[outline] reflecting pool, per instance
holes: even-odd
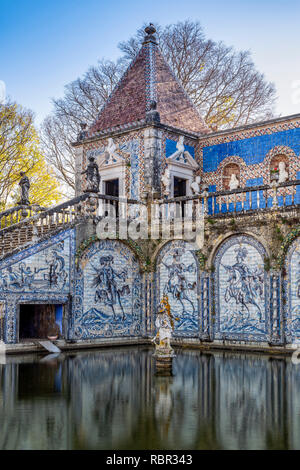
[[[168,377],[156,377],[151,349],[143,347],[129,348],[113,348],[53,356],[6,356],[6,364],[0,365],[0,449],[214,449],[300,449],[300,365],[293,365],[290,358],[278,358],[248,354],[214,353],[204,353],[194,350],[179,350],[173,364],[173,375]]]

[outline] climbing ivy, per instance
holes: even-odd
[[[207,258],[203,253],[202,250],[197,250],[196,249],[195,254],[199,262],[200,267],[203,271],[205,268],[205,266]]]
[[[278,268],[280,269],[283,267],[286,254],[289,247],[294,240],[299,236],[300,232],[300,225],[297,225],[283,240],[283,242],[280,247],[280,251],[276,262]]]

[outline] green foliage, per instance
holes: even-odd
[[[19,188],[20,172],[23,171],[29,177],[31,185],[30,192],[30,203],[45,206],[53,205],[61,199],[58,183],[51,170],[46,163],[40,149],[38,136],[33,124],[33,116],[31,112],[23,109],[15,103],[7,103],[0,106],[0,184],[1,210],[14,206],[19,201]]]
[[[269,272],[271,268],[271,262],[269,257],[265,256],[264,257],[264,270],[267,272]]]

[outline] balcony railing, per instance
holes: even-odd
[[[86,220],[92,220],[96,223],[106,216],[115,217],[118,222],[125,219],[128,223],[132,220],[137,221],[141,218],[150,222],[158,234],[164,230],[162,220],[174,221],[173,232],[176,227],[175,219],[180,218],[193,222],[209,217],[218,218],[230,215],[259,214],[265,211],[284,211],[293,210],[300,206],[300,180],[270,186],[266,185],[239,189],[232,191],[209,192],[205,191],[196,196],[188,196],[169,199],[146,199],[139,201],[91,193],[87,193],[49,209],[45,209],[35,206],[34,208],[27,206],[14,208],[0,214],[0,258],[23,246],[32,243],[54,231],[64,229]]]
[[[187,218],[195,218],[197,211],[202,210],[206,216],[217,217],[221,217],[225,214],[242,214],[261,211],[262,210],[286,210],[300,205],[300,180],[296,180],[280,184],[274,183],[272,186],[266,185],[242,188],[230,191],[209,192],[205,191],[196,196],[186,196],[158,201],[160,208],[156,210],[162,214],[168,214],[171,218],[175,216],[181,216]]]

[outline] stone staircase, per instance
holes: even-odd
[[[60,230],[64,230],[78,223],[94,216],[98,202],[93,193],[86,193],[49,209],[45,209],[38,206],[18,206],[0,214],[0,260],[15,252],[30,245]]]

